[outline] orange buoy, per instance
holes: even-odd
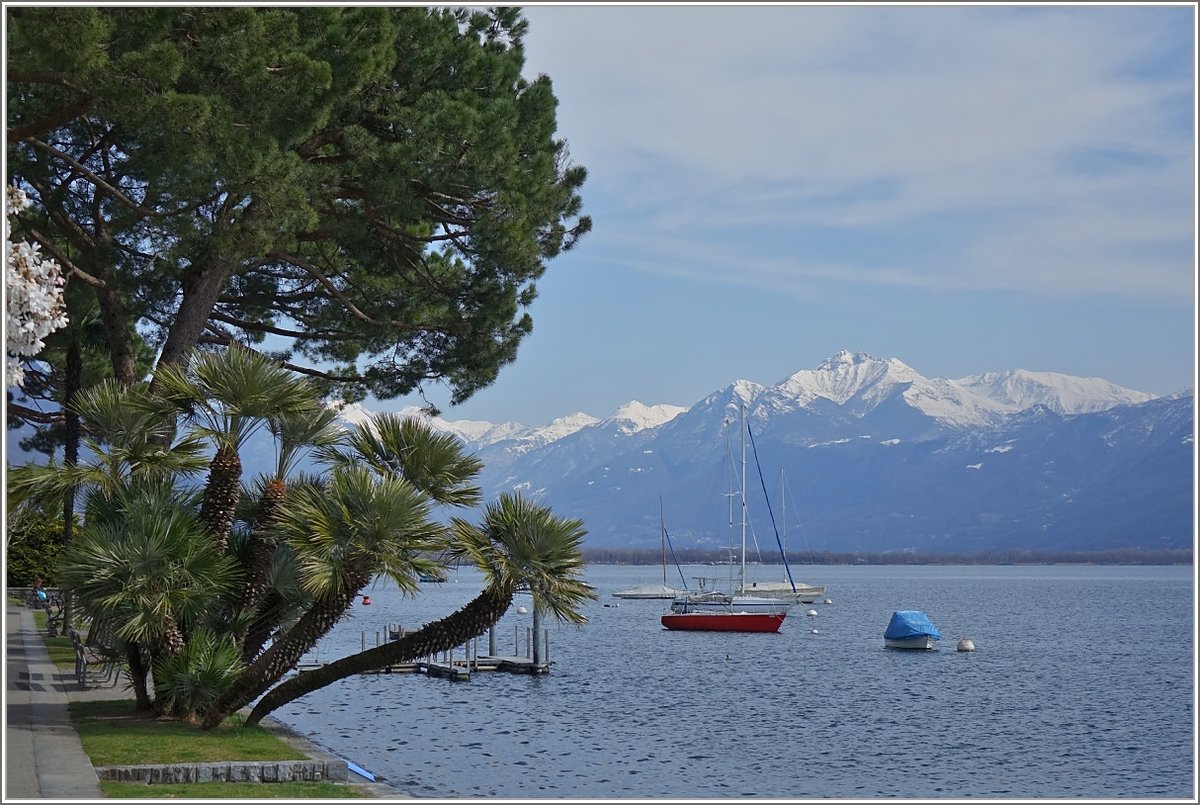
[[[363,596],[363,602],[362,600],[363,605],[370,605],[371,601],[369,596]]]

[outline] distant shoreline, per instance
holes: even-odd
[[[1096,565],[1192,565],[1193,549],[1166,549],[1156,550],[1114,549],[1094,552],[1062,552],[1027,550],[1002,550],[982,551],[966,554],[943,554],[900,551],[884,552],[824,552],[788,553],[789,566],[922,565],[1048,565],[1071,564]],[[659,565],[662,561],[661,552],[656,550],[620,548],[584,548],[581,553],[588,564],[621,565]],[[680,564],[728,565],[728,550],[683,549],[674,551],[675,560]],[[748,557],[748,564],[782,565],[778,556],[768,556],[765,551],[761,556]]]

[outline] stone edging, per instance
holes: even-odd
[[[268,783],[298,781],[322,781],[347,782],[349,770],[345,761],[331,758],[327,760],[256,761],[162,764],[96,767],[95,772],[100,780],[154,783],[237,782]]]

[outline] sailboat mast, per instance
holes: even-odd
[[[747,525],[746,480],[746,406],[743,402],[741,409],[741,530],[741,567],[739,588],[744,590],[745,572],[746,533]]]
[[[785,561],[786,559],[786,540],[787,532],[786,509],[786,499],[784,487],[784,470],[781,466],[780,473],[780,494],[781,506],[782,536],[781,545]]]
[[[666,587],[667,583],[666,548],[666,539],[665,522],[663,508],[663,499],[660,494],[660,534],[662,557],[663,586]]]

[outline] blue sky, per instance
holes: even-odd
[[[535,426],[579,410],[603,418],[627,401],[688,405],[740,378],[770,384],[845,349],[901,359],[927,377],[952,377],[1017,368],[1096,377],[1160,395],[1195,384],[1195,10],[1178,6],[527,6],[526,75],[549,74],[559,101],[559,135],[590,174],[582,193],[595,230],[550,264],[533,307],[534,331],[495,384],[454,409],[437,386],[425,394],[450,419],[512,420]],[[370,407],[391,408],[420,401],[411,398]]]

